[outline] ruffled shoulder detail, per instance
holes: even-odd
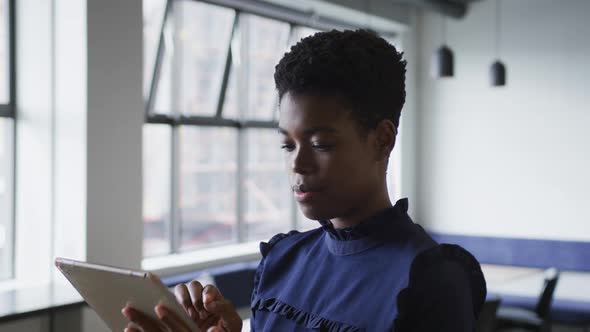
[[[261,242],[259,247],[261,252],[262,258],[256,271],[254,277],[254,282],[253,289],[251,297],[251,303],[257,297],[259,284],[264,268],[266,257],[272,248],[280,241],[290,236],[301,233],[297,231],[293,230],[287,233],[281,233],[277,234],[271,238],[268,242]]]
[[[277,234],[271,238],[268,242],[261,242],[259,247],[261,253],[263,257],[266,257],[267,255],[274,246],[280,241],[287,237],[291,236],[295,234],[299,234],[300,232],[294,230],[284,234],[286,233],[281,233]]]
[[[253,301],[252,306],[252,310],[266,311],[274,313],[292,321],[308,329],[330,332],[364,332],[365,330],[358,327],[335,321],[330,320],[294,307],[279,300],[274,298],[266,298]]]
[[[413,314],[410,312],[415,305],[412,298],[416,291],[420,282],[432,277],[432,273],[431,268],[444,261],[450,261],[458,263],[463,269],[469,281],[473,308],[474,317],[477,317],[485,300],[487,291],[485,279],[479,263],[471,253],[460,246],[453,244],[440,244],[423,251],[414,258],[410,270],[408,286],[398,294],[398,315],[396,319],[396,331],[406,331],[403,326],[412,326]]]

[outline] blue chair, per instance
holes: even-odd
[[[500,329],[509,328],[520,328],[529,331],[551,332],[550,311],[554,293],[559,277],[559,273],[554,267],[545,271],[545,278],[543,290],[536,305],[534,310],[517,307],[500,306],[498,310],[498,326]]]

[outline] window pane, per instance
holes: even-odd
[[[6,118],[0,118],[0,280],[11,277],[12,269],[11,271],[13,255],[12,247],[13,240],[12,238],[13,216],[12,212],[13,208],[13,143],[13,120]]]
[[[172,131],[170,126],[164,125],[145,124],[143,128],[143,205],[144,233],[143,252],[145,257],[169,253],[170,245],[169,238],[170,221],[171,211],[170,207],[171,193],[171,138]]]
[[[280,147],[278,134],[275,129],[251,129],[246,132],[247,151],[246,174],[243,185],[243,189],[245,193],[245,219],[247,227],[246,237],[247,241],[260,240],[268,240],[272,235],[292,229],[291,212],[292,196],[285,167],[283,153]]]
[[[167,0],[143,0],[143,55],[144,63],[143,61],[144,71],[143,69],[144,96],[148,95],[152,77],[153,69],[155,62],[160,35],[160,31]]]
[[[224,128],[187,126],[180,129],[180,168],[179,189],[180,197],[178,205],[181,224],[181,240],[180,247],[181,251],[209,245],[233,241],[235,232],[237,210],[236,206],[237,170],[237,130],[233,128]]]
[[[229,76],[225,96],[224,103],[222,107],[222,117],[229,119],[240,119],[241,112],[239,108],[240,102],[239,98],[243,98],[244,96],[238,94],[238,84],[239,70],[241,61],[240,56],[240,41],[242,34],[239,29],[237,30],[233,37],[231,48],[232,48],[232,64],[230,68]]]
[[[276,65],[287,49],[290,28],[288,24],[268,19],[255,16],[245,16],[245,24],[241,26],[245,31],[242,31],[244,36],[247,47],[248,81],[248,106],[246,119],[265,120],[270,121],[276,108],[277,102],[277,95],[274,83],[274,70]]]
[[[158,84],[155,92],[153,110],[149,111],[151,112],[159,114],[171,114],[173,110],[177,109],[177,94],[173,97],[172,72],[173,65],[172,60],[172,44],[171,37],[165,37],[164,49]],[[164,32],[166,36],[170,36],[172,30],[171,23],[167,23]]]
[[[223,118],[232,119],[239,119],[239,109],[238,90],[237,67],[234,63],[231,68],[226,92],[223,106],[222,115]]]
[[[0,104],[8,104],[10,100],[9,93],[9,15],[8,0],[0,0]]]
[[[216,113],[219,96],[235,14],[234,10],[194,1],[180,1],[175,4],[174,13],[176,28],[176,39],[178,43],[178,57],[174,59],[181,65],[179,70],[180,98],[180,112],[197,115],[212,115]]]

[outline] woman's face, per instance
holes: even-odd
[[[307,218],[318,220],[341,218],[356,215],[370,205],[383,186],[381,184],[384,180],[383,160],[379,156],[374,132],[370,131],[365,136],[361,134],[349,108],[337,98],[286,93],[282,98],[280,108],[279,130],[287,168],[294,195],[303,213]]]

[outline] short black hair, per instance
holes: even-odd
[[[319,32],[303,39],[293,46],[276,65],[274,77],[280,101],[286,93],[334,96],[341,98],[351,107],[356,119],[364,129],[374,129],[381,120],[389,119],[398,127],[400,114],[406,98],[405,83],[406,61],[402,59],[403,54],[385,40],[372,31],[360,29],[352,30]]]

